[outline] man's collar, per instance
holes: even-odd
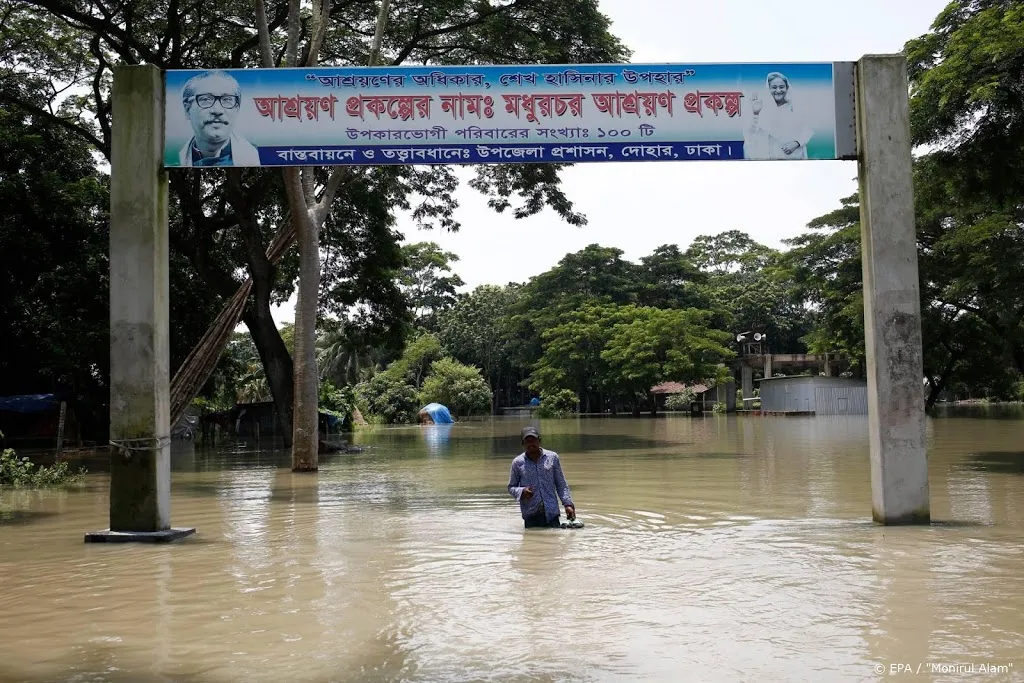
[[[190,146],[190,152],[193,165],[212,166],[220,165],[227,161],[231,161],[231,142],[230,137],[218,151],[215,155],[210,157],[204,156],[197,146],[195,137],[193,137]]]

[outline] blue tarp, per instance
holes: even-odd
[[[60,402],[54,394],[37,394],[33,395],[25,395],[0,397],[0,411],[10,412],[25,413],[45,412],[59,409]]]
[[[454,421],[447,407],[437,403],[431,403],[422,408],[419,412],[428,414],[435,424],[452,424]]]
[[[328,428],[333,430],[338,429],[340,430],[343,426],[343,419],[335,415],[328,413],[320,412],[319,417],[321,421],[325,422]]]
[[[536,397],[535,397],[531,399],[530,404],[530,405],[535,407],[540,405],[540,399]]]

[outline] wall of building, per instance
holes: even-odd
[[[759,386],[762,410],[770,412],[812,412],[818,415],[867,415],[866,381],[842,378],[815,376],[802,377],[776,378],[761,381]]]
[[[820,381],[815,381],[815,411],[817,415],[867,415],[868,411],[867,400],[867,387],[865,381],[847,380],[840,378],[815,378],[821,380],[840,380],[824,382]]]

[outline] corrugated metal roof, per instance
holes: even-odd
[[[651,392],[655,394],[676,394],[681,393],[685,390],[688,389],[698,394],[708,391],[711,387],[705,384],[699,384],[687,385],[677,382],[665,382],[652,387]]]

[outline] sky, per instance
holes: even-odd
[[[469,292],[478,285],[522,282],[553,267],[566,255],[594,243],[623,250],[626,259],[635,261],[663,244],[677,244],[684,250],[695,237],[737,229],[769,247],[784,248],[782,240],[801,234],[809,221],[838,207],[839,199],[856,192],[856,162],[849,161],[759,162],[679,162],[580,164],[562,172],[563,190],[589,223],[581,227],[570,226],[549,209],[524,220],[489,210],[484,197],[464,184],[456,193],[459,207],[454,217],[463,225],[457,233],[418,230],[406,215],[397,226],[407,242],[433,241],[460,258],[453,266]],[[855,4],[809,0],[704,0],[600,0],[600,9],[611,21],[611,32],[633,51],[630,62],[815,62],[854,61],[867,54],[900,52],[906,41],[925,33],[947,0],[860,0]],[[274,310],[278,323],[294,320],[294,299]],[[473,170],[465,168],[460,175],[468,180]]]

